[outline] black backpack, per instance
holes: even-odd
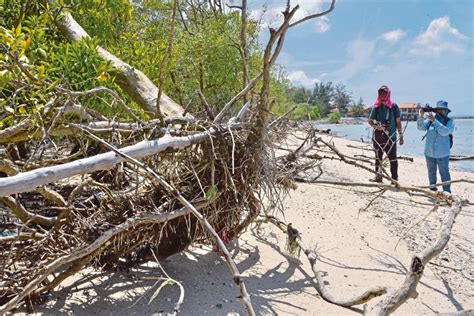
[[[442,117],[444,122],[440,122],[444,125],[447,126],[448,122],[449,122],[450,118],[446,117]],[[450,142],[450,148],[452,148],[453,144],[453,134],[449,134]]]

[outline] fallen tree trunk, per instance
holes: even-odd
[[[468,156],[463,156],[451,155],[449,159],[453,161],[468,160],[474,160],[474,155]]]
[[[126,161],[126,159],[111,151],[109,152],[59,165],[41,168],[17,174],[11,177],[4,178],[0,183],[0,196],[6,196],[17,193],[31,191],[39,186],[54,182],[76,175],[84,174],[99,170],[106,170],[110,169],[119,163]],[[184,148],[201,142],[219,131],[212,127],[210,130],[187,136],[175,137],[167,135],[154,140],[145,140],[131,146],[119,149],[124,153],[134,158],[138,159],[159,153],[169,149],[174,150]]]

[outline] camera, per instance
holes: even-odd
[[[435,112],[435,108],[431,107],[429,104],[425,104],[425,106],[421,106],[418,108],[425,112]]]
[[[385,122],[374,121],[375,124],[377,128],[384,126],[386,131],[388,131],[390,128],[390,121],[388,120]]]

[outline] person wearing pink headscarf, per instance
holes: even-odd
[[[398,137],[400,146],[404,143],[401,125],[400,110],[397,104],[391,101],[391,92],[387,85],[383,85],[378,90],[378,95],[370,113],[368,121],[369,125],[374,129],[372,137],[376,157],[375,166],[376,177],[369,181],[381,183],[383,179],[381,169],[384,151],[390,160],[390,167],[392,183],[398,181],[397,141]],[[397,138],[397,129],[399,134]]]

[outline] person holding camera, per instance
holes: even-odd
[[[437,183],[437,168],[439,171],[442,182],[447,182],[451,181],[449,169],[449,163],[450,149],[452,146],[452,135],[454,131],[454,121],[447,116],[451,111],[448,107],[448,102],[441,100],[437,102],[436,107],[432,108],[428,106],[420,109],[417,124],[418,130],[427,131],[423,139],[426,138],[424,154],[426,159],[430,189],[437,192],[437,188],[433,185]],[[451,193],[451,187],[449,183],[442,186],[444,191]]]
[[[382,183],[381,166],[384,152],[386,153],[390,161],[390,168],[392,180],[398,181],[397,141],[397,130],[400,135],[399,140],[400,146],[404,143],[401,125],[400,110],[397,104],[392,102],[390,96],[391,92],[388,86],[384,85],[378,89],[378,96],[376,101],[370,112],[368,123],[374,129],[372,137],[376,157],[375,164],[375,169],[376,175],[374,179],[370,179],[370,181]]]

